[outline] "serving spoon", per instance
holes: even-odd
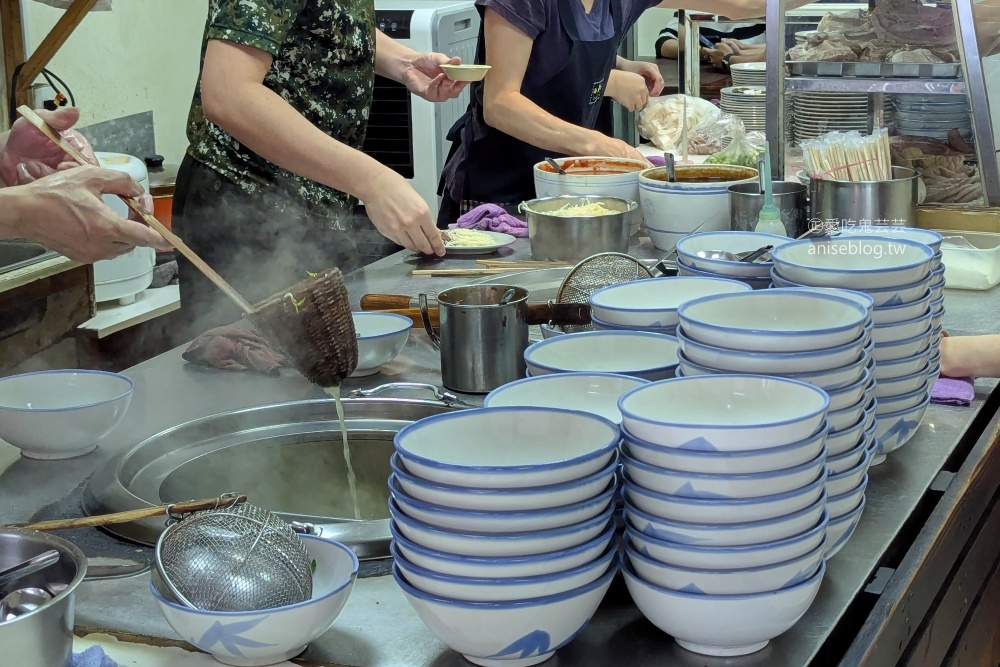
[[[557,173],[564,176],[568,175],[566,171],[551,157],[546,157],[545,159],[548,164],[554,169],[555,169]]]
[[[0,623],[11,620],[34,611],[40,608],[54,598],[48,591],[40,588],[24,588],[13,591],[0,600]]]

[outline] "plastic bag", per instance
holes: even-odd
[[[715,117],[709,116],[690,131],[688,137],[688,149],[691,154],[698,155],[712,155],[722,150],[726,143],[730,142],[735,133],[737,125],[742,132],[744,127],[741,118],[724,112]]]
[[[708,100],[682,95],[670,95],[652,99],[649,104],[638,116],[637,124],[640,135],[651,142],[659,149],[665,151],[673,151],[679,148],[683,131],[685,100],[687,105],[687,127],[689,132],[709,118],[717,118],[722,112]]]
[[[748,136],[741,121],[738,125],[734,125],[732,140],[728,146],[705,160],[705,164],[727,164],[753,168],[757,168],[757,160],[763,141],[759,147],[753,144]],[[754,131],[753,135],[761,134]]]

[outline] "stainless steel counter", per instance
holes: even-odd
[[[967,409],[932,405],[913,440],[872,472],[866,511],[852,540],[831,562],[816,603],[795,627],[763,651],[744,659],[721,661],[689,654],[641,617],[618,581],[583,634],[547,664],[578,667],[614,665],[642,666],[707,665],[799,667],[808,665],[822,652],[832,659],[846,648],[843,629],[852,626],[855,604],[878,568],[899,557],[890,547],[899,535],[905,543],[904,525],[923,501],[945,463],[960,444],[981,435],[968,431],[996,382],[979,381],[975,403]],[[136,382],[135,397],[125,421],[94,454],[63,462],[16,461],[0,477],[0,523],[22,522],[82,484],[102,461],[146,437],[184,421],[226,410],[324,395],[293,372],[285,371],[277,378],[202,370],[185,365],[178,348],[126,371]],[[306,659],[360,667],[456,666],[469,664],[439,644],[414,615],[390,576],[360,579],[349,602],[333,629],[310,646]],[[89,583],[81,587],[77,605],[78,626],[172,638],[176,635],[159,614],[148,592],[148,576]],[[375,292],[415,295],[422,291],[435,292],[459,282],[454,278],[428,278],[409,274],[416,264],[409,253],[402,253],[369,266],[348,278],[355,305],[362,294]],[[945,329],[954,335],[997,332],[1000,292],[946,291]],[[345,385],[345,389],[368,388],[390,381],[439,382],[439,358],[422,331],[414,330],[403,354],[383,369],[383,374]],[[474,258],[441,260],[441,266],[451,268],[475,266]],[[632,249],[639,258],[658,258],[661,253],[647,244]],[[527,258],[527,243],[519,240],[509,251],[510,258]],[[462,396],[466,401],[481,401],[481,397]]]

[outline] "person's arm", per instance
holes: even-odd
[[[381,233],[400,245],[426,253],[444,254],[445,249],[430,215],[429,207],[400,175],[369,156],[329,136],[310,122],[279,95],[262,84],[271,66],[272,56],[261,49],[212,38],[207,45],[201,84],[202,102],[206,118],[258,155],[278,166],[351,195],[363,201],[370,218]]]
[[[681,51],[680,46],[681,40],[685,39],[685,29],[683,25],[676,26],[676,37],[671,37],[661,42],[659,50],[659,56],[663,58],[677,60]],[[663,36],[663,32],[661,30],[661,40]]]
[[[430,101],[439,102],[458,97],[468,84],[450,81],[440,67],[441,64],[461,64],[461,58],[448,56],[438,53],[420,53],[392,39],[379,30],[376,34],[376,48],[375,67],[376,73],[403,84],[412,92]]]
[[[635,74],[643,78],[648,92],[649,96],[657,96],[662,92],[664,85],[663,78],[658,66],[654,63],[643,61],[634,61],[626,59],[621,56],[617,56],[615,68],[618,70]]]
[[[532,38],[509,22],[493,9],[487,8],[484,19],[484,30],[486,49],[486,63],[492,67],[484,82],[484,115],[486,123],[498,130],[536,147],[559,154],[572,155],[598,155],[610,157],[645,159],[635,148],[622,141],[562,120],[544,110],[521,93],[521,88],[533,46]]]
[[[766,0],[665,0],[654,6],[659,8],[690,11],[723,16],[731,20],[758,18],[764,17],[766,12]],[[787,0],[786,8],[790,10],[805,6],[816,0]]]
[[[980,335],[976,336],[946,336],[941,339],[941,372],[944,377],[982,377],[995,378],[1000,377],[1000,335]]]
[[[111,258],[128,252],[138,245],[169,250],[169,246],[159,234],[140,223],[123,218],[102,202],[102,195],[140,196],[142,189],[126,173],[89,166],[63,170],[27,184],[0,189],[0,238],[23,238],[37,242],[73,260],[88,263]]]

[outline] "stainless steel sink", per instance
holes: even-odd
[[[351,460],[357,481],[356,504],[350,495],[342,439],[334,402],[328,399],[269,405],[224,413],[189,422],[155,435],[126,452],[111,458],[91,477],[83,495],[83,510],[89,515],[118,512],[185,500],[212,498],[231,491],[245,493],[251,503],[277,513],[285,520],[313,524],[322,530],[322,535],[349,545],[362,559],[387,557],[390,537],[388,522],[388,481],[394,434],[404,426],[421,418],[457,409],[435,401],[383,398],[343,399]],[[163,518],[109,526],[108,531],[126,539],[153,545],[165,527]]]
[[[0,241],[0,274],[12,271],[49,259],[58,255],[56,252],[47,250],[42,245],[28,241],[14,240]]]

